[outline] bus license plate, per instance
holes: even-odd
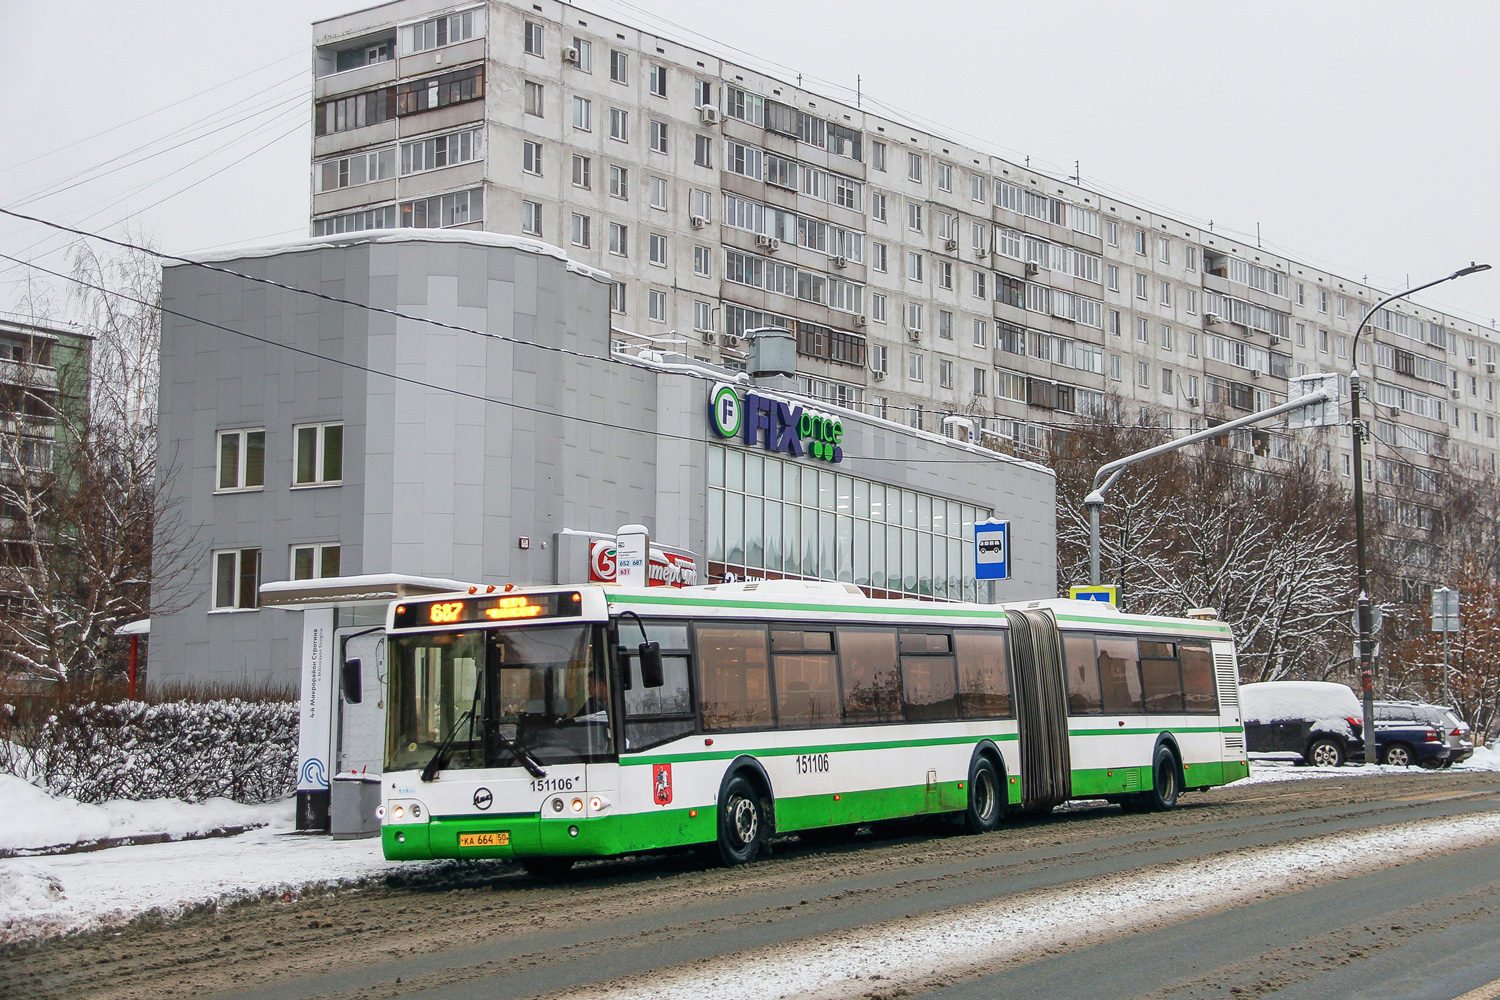
[[[459,847],[496,847],[509,845],[509,831],[504,831],[489,833],[459,833]]]

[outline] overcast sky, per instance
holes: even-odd
[[[587,0],[579,7],[661,26],[660,30],[764,68],[853,88],[858,74],[864,95],[929,120],[942,133],[1070,175],[1079,161],[1083,183],[1106,193],[1253,240],[1258,223],[1266,248],[1392,290],[1440,276],[1471,260],[1499,262],[1500,201],[1495,194],[1498,5],[1478,2],[1417,5],[1386,0],[1339,3],[1021,3],[987,0],[914,4],[875,0],[758,0],[752,7],[687,0]],[[367,5],[351,0],[256,0],[252,3],[0,0],[0,78],[11,98],[0,105],[0,206],[113,234],[128,220],[172,253],[298,237],[308,231],[310,23]],[[1500,310],[1499,270],[1444,286],[1423,301],[1488,323]],[[0,253],[65,270],[61,237],[0,217]],[[26,288],[26,269],[0,259],[0,310],[15,310]]]

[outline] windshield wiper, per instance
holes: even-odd
[[[423,769],[420,776],[423,782],[430,782],[434,780],[440,770],[446,767],[448,756],[452,745],[465,719],[472,719],[472,710],[466,710],[455,723],[448,736],[439,744],[435,753]]]
[[[540,778],[545,778],[547,773],[540,764],[529,752],[507,738],[496,728],[494,735],[504,748],[510,750],[513,754],[533,777]]]

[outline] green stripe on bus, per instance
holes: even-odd
[[[1096,617],[1065,613],[1055,615],[1060,622],[1070,622],[1119,626],[1124,625],[1153,625],[1180,631],[1195,631],[1219,633],[1228,637],[1231,632],[1230,627],[1222,623],[1206,623],[1201,621],[1149,616],[1134,616],[1122,614],[1118,617]]]
[[[1070,736],[1152,735],[1162,733],[1175,734],[1198,733],[1242,733],[1242,727],[1236,726],[1208,727],[1167,727],[1128,728],[1081,730],[1069,730]]]
[[[1005,619],[1005,611],[990,612],[970,609],[949,608],[935,603],[931,608],[886,607],[875,601],[845,609],[836,604],[812,604],[786,603],[768,600],[734,600],[723,598],[669,597],[657,597],[653,595],[618,595],[606,594],[608,604],[647,604],[766,610],[787,610],[819,613],[842,612],[853,614],[907,615],[916,617]]]
[[[633,757],[620,756],[619,765],[624,766],[714,760],[727,760],[741,756],[764,757],[795,755],[818,752],[863,751],[977,743],[986,739],[998,742],[1019,740],[1018,734],[988,734],[979,736],[971,735],[940,738],[850,743],[829,743],[779,747],[748,748],[735,750],[722,750]]]

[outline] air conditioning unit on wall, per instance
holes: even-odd
[[[882,369],[872,369],[871,375],[874,381],[882,381],[886,379],[887,375],[886,371]]]
[[[1025,273],[1029,276],[1033,276],[1038,275],[1040,271],[1040,265],[1036,262],[1027,262],[1025,265]]]
[[[722,117],[719,109],[710,105],[705,105],[698,108],[701,124],[708,126],[714,126],[720,124]]]
[[[706,217],[699,215],[692,215],[690,218],[690,226],[694,229],[701,229],[705,227],[707,223]]]
[[[580,61],[580,53],[578,48],[572,46],[562,47],[561,54],[562,60],[567,63],[577,65]]]
[[[853,325],[857,327],[865,327],[868,322],[868,318],[863,315],[855,315],[853,318]]]
[[[909,339],[914,342],[918,342],[921,340],[922,332],[919,328],[908,327],[906,332]]]
[[[778,251],[782,243],[779,238],[765,234],[757,234],[756,239],[757,246],[764,248],[772,252]]]
[[[945,240],[944,246],[946,250],[952,252],[957,251],[959,244],[958,239],[950,239]]]
[[[832,258],[833,267],[841,269],[848,267],[848,257],[841,255],[837,255]]]

